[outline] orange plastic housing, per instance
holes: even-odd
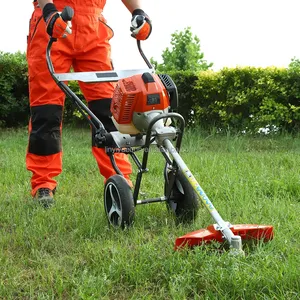
[[[176,239],[175,244],[175,251],[183,247],[192,247],[200,245],[204,243],[208,243],[212,241],[216,241],[221,243],[224,242],[224,239],[221,231],[215,229],[215,228],[212,224],[205,229],[201,229],[187,234]],[[241,236],[242,240],[260,240],[267,241],[273,239],[274,235],[273,226],[267,225],[242,224],[241,224],[233,225],[230,228],[234,235],[238,235]]]
[[[115,120],[119,124],[129,124],[132,122],[133,112],[142,113],[154,110],[163,110],[169,107],[169,96],[162,82],[156,74],[146,73],[119,80],[116,86],[112,100],[111,107],[111,113]]]

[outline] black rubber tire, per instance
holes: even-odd
[[[178,170],[176,178],[171,192],[171,197],[175,199],[166,201],[168,210],[173,213],[178,223],[191,223],[196,219],[199,208],[199,199],[197,193],[193,189],[189,182],[180,169]],[[165,183],[165,196],[167,196],[167,185],[171,178],[174,174],[170,171],[167,176],[169,181]]]
[[[133,222],[135,214],[135,210],[132,191],[126,180],[123,176],[117,175],[113,175],[107,180],[105,184],[104,195],[104,207],[105,211],[109,224],[115,227],[119,227],[123,229],[126,227],[130,226]]]

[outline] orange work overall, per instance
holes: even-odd
[[[35,8],[30,21],[30,28],[28,38],[27,56],[29,77],[29,89],[31,116],[29,124],[29,139],[26,157],[26,168],[32,172],[31,184],[33,196],[40,187],[55,190],[57,182],[54,178],[62,172],[62,149],[61,145],[62,119],[65,95],[56,84],[52,78],[47,67],[45,53],[49,39],[41,10],[34,1]],[[74,17],[72,21],[72,34],[54,43],[51,52],[51,56],[56,74],[69,72],[71,67],[77,72],[112,70],[109,40],[113,37],[113,32],[101,14],[107,0],[53,0],[55,5],[60,12],[66,6],[71,6],[74,10]],[[87,83],[79,82],[80,88],[91,110],[102,122],[108,131],[116,130],[110,117],[110,104],[114,88],[113,83]],[[115,172],[111,164],[109,157],[102,148],[97,148],[92,140],[92,152],[97,162],[101,174],[106,178],[112,176]],[[127,154],[115,154],[116,163],[123,174],[128,180],[132,170]]]

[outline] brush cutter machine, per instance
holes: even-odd
[[[50,73],[57,84],[66,95],[71,98],[87,121],[95,130],[95,138],[97,146],[105,148],[116,174],[106,180],[104,192],[104,205],[109,224],[123,228],[132,224],[135,214],[135,206],[142,204],[160,202],[166,202],[168,209],[174,213],[176,220],[183,222],[193,221],[197,215],[200,199],[209,212],[216,223],[204,229],[193,232],[176,239],[175,244],[175,250],[187,245],[191,247],[215,240],[219,242],[227,241],[233,250],[237,252],[242,252],[242,239],[261,239],[268,240],[273,238],[273,227],[256,225],[232,225],[224,221],[187,166],[179,154],[185,126],[185,122],[182,116],[176,112],[178,105],[178,97],[177,88],[169,75],[156,73],[141,49],[140,41],[137,42],[138,49],[148,68],[144,69],[132,70],[67,73],[55,73],[50,55],[51,47],[55,39],[50,38],[47,49],[47,62]],[[85,82],[117,82],[111,105],[112,119],[118,131],[108,132],[100,121],[64,82],[75,80]],[[157,198],[138,200],[143,173],[148,172],[147,164],[150,149],[154,144],[165,158],[164,175],[164,195]],[[131,156],[138,169],[133,192],[117,166],[114,157],[117,152],[125,153]],[[64,21],[71,20],[73,13],[70,8],[65,8],[62,14]],[[141,162],[135,153],[140,150],[144,151]]]

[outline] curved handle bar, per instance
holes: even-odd
[[[141,41],[139,40],[137,40],[137,46],[140,53],[140,54],[148,67],[151,69],[153,69],[153,66],[152,65],[145,55],[141,47]]]
[[[47,48],[46,55],[47,64],[50,71],[50,73],[55,73],[53,65],[51,59],[50,54],[51,56],[51,50],[53,42],[57,41],[57,39],[50,37]],[[65,21],[71,21],[74,15],[74,11],[72,7],[68,6],[66,6],[63,10],[61,14],[61,18]],[[150,69],[154,69],[152,65],[148,59],[145,55],[141,47],[141,41],[139,40],[137,40],[137,45],[139,52],[146,64]]]
[[[68,96],[75,101],[76,104],[87,120],[96,131],[99,130],[103,131],[105,129],[103,125],[99,119],[94,115],[67,85],[63,82],[59,81],[55,75],[55,72],[51,58],[51,50],[53,43],[57,41],[57,38],[50,37],[47,47],[46,52],[46,60],[48,68],[52,78],[57,84],[64,92]],[[69,21],[73,18],[74,12],[71,7],[65,7],[61,14],[64,21]],[[141,48],[141,42],[137,39],[137,46],[140,53],[145,62],[150,69],[153,69],[153,67],[145,55]],[[83,113],[85,112],[91,117],[89,118]],[[94,122],[90,121],[93,120]]]

